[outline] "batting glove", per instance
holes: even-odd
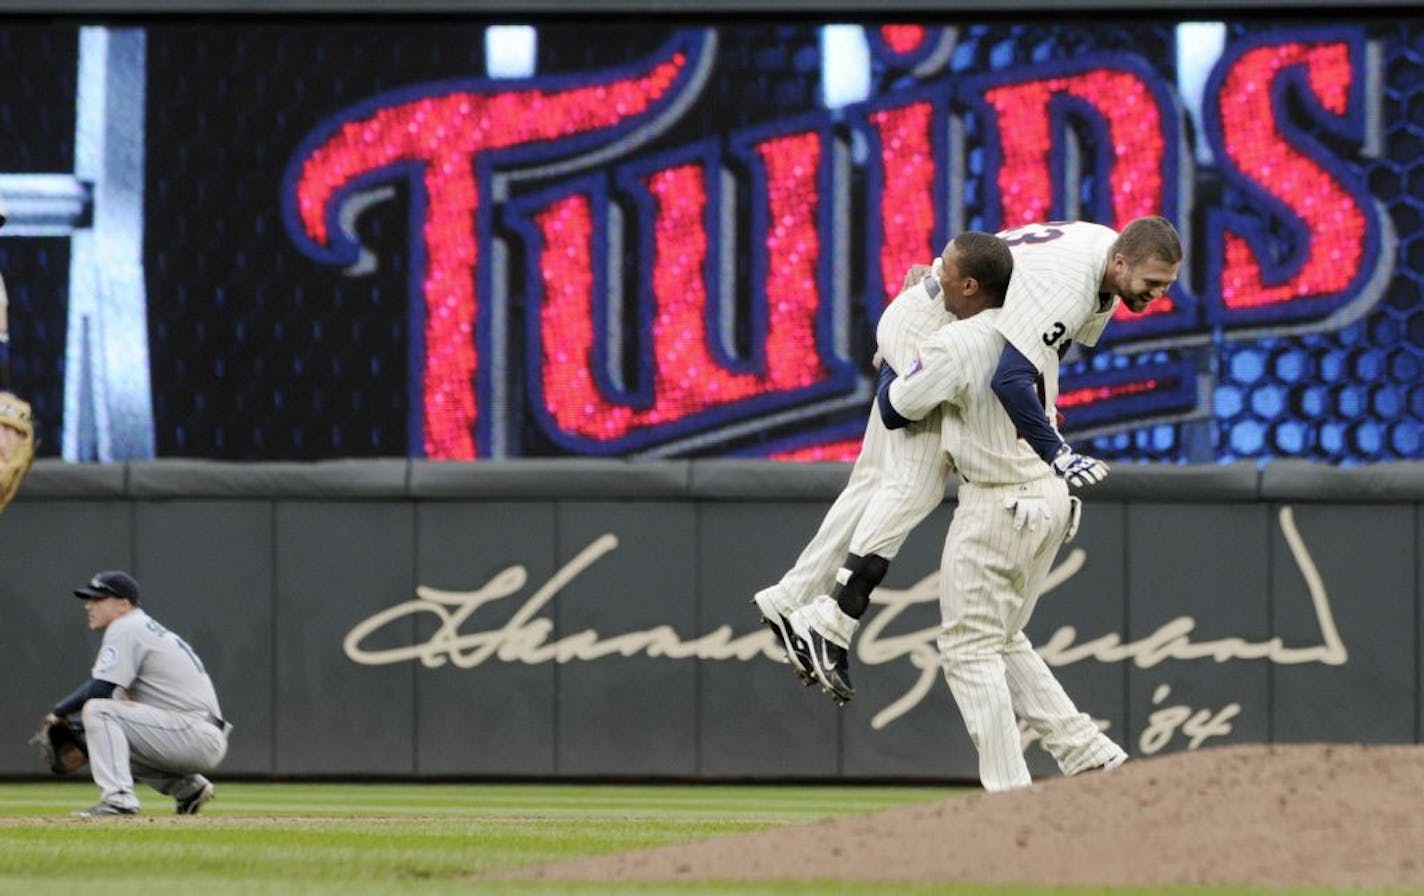
[[[1012,511],[1014,515],[1013,530],[1020,531],[1027,527],[1029,532],[1036,532],[1041,524],[1048,520],[1051,514],[1049,504],[1046,499],[1035,497],[1018,497],[1010,496],[1004,500],[1003,505],[1004,509]]]
[[[1102,461],[1092,457],[1075,453],[1070,446],[1064,444],[1050,465],[1054,472],[1071,486],[1080,487],[1096,484],[1107,477],[1109,470],[1108,465]]]

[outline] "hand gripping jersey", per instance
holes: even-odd
[[[877,326],[876,339],[881,356],[900,375],[914,362],[919,344],[927,337],[956,318],[944,308],[942,291],[937,280],[932,276],[927,276],[918,283],[899,294],[884,311]]]

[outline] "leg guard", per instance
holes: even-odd
[[[846,563],[837,573],[837,584],[832,594],[843,613],[855,619],[861,618],[868,607],[871,592],[882,581],[888,570],[889,562],[886,558],[873,554],[864,557],[848,553]]]

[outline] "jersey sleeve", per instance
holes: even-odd
[[[1041,373],[1057,366],[1059,346],[1082,330],[1092,311],[1073,290],[1042,276],[1016,271],[1011,281],[1004,305],[995,325],[1008,341],[1035,365]]]
[[[106,632],[91,672],[92,678],[112,683],[127,690],[137,677],[140,645],[137,638],[132,637],[127,627],[119,627],[111,624]]]
[[[966,369],[955,353],[955,324],[949,324],[927,338],[920,346],[917,359],[908,370],[892,383],[888,392],[889,401],[895,412],[910,420],[920,420],[941,404],[947,402],[953,403],[960,398],[967,383]]]

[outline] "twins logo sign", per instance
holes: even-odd
[[[1099,430],[1192,413],[1203,405],[1202,363],[1182,347],[1289,332],[1338,329],[1378,301],[1392,266],[1390,222],[1366,186],[1362,170],[1375,149],[1376,58],[1362,30],[1336,29],[1266,32],[1228,45],[1207,80],[1200,118],[1221,180],[1218,206],[1193,202],[1198,190],[1180,96],[1143,57],[1092,53],[957,78],[929,65],[862,102],[647,153],[649,141],[710,107],[709,74],[717,70],[718,30],[683,30],[650,55],[616,68],[514,81],[474,80],[412,85],[344,109],[310,133],[288,165],[282,196],[289,236],[316,262],[359,272],[364,255],[352,223],[367,196],[398,181],[408,184],[410,211],[411,452],[434,459],[517,456],[521,431],[573,454],[675,456],[716,451],[793,456],[796,449],[833,448],[851,433],[821,423],[838,408],[863,421],[866,379],[850,335],[858,320],[875,321],[909,266],[933,258],[948,234],[968,226],[991,230],[1077,216],[1119,226],[1140,214],[1164,214],[1200,245],[1188,246],[1192,275],[1147,315],[1123,317],[1103,341],[1133,362],[1066,374],[1060,398],[1073,427]],[[747,444],[748,433],[804,423],[799,442]],[[851,289],[851,269],[863,272],[864,288]]]

